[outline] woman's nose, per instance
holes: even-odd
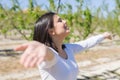
[[[64,20],[63,21],[66,25],[66,20]]]

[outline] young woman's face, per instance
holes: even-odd
[[[69,34],[70,31],[68,27],[67,26],[66,21],[61,19],[58,15],[54,15],[53,22],[54,20],[54,29],[55,35],[57,35],[65,37]]]

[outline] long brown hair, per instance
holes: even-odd
[[[49,29],[54,27],[53,16],[57,13],[51,12],[49,12],[45,14],[38,18],[38,19],[35,24],[33,38],[33,40],[40,42],[48,46],[54,48],[57,52],[57,48],[52,40],[51,36],[49,35],[48,30]],[[65,48],[65,45],[62,45],[62,48]]]
[[[49,29],[54,27],[53,20],[53,16],[57,13],[49,12],[45,14],[38,18],[38,19],[35,24],[34,31],[33,40],[38,41],[44,44],[53,48],[55,48],[54,45],[54,44],[51,37],[48,32],[48,28]]]

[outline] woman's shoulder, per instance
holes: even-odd
[[[65,48],[71,48],[77,44],[74,43],[67,43],[63,44]]]

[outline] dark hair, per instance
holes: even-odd
[[[34,31],[33,40],[38,41],[45,44],[46,45],[54,48],[54,44],[51,37],[48,32],[48,28],[49,29],[54,27],[53,20],[53,16],[57,13],[51,12],[49,12],[45,14],[38,18],[38,19],[35,24]]]
[[[48,46],[54,48],[57,52],[57,48],[52,40],[51,36],[49,35],[48,30],[49,29],[54,27],[54,23],[53,19],[54,21],[53,16],[57,13],[51,12],[47,12],[49,13],[46,13],[40,17],[38,19],[35,24],[33,38],[33,40],[40,42]],[[62,45],[63,50],[65,47],[65,45]]]

